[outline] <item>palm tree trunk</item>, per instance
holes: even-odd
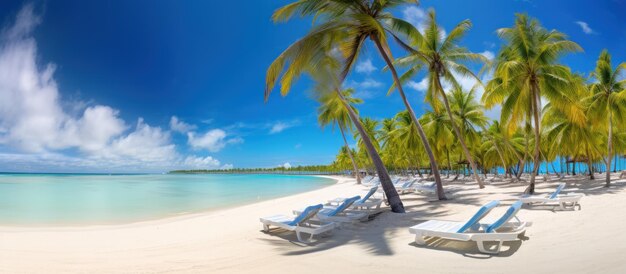
[[[343,126],[339,125],[338,125],[342,136],[344,141],[345,146],[347,150],[347,153],[352,162],[354,171],[354,175],[357,180],[357,184],[361,184],[361,180],[357,164],[352,154],[352,152],[348,144],[344,131]]]
[[[335,90],[347,110],[350,118],[355,125],[359,133],[373,164],[376,168],[381,185],[382,186],[392,211],[396,213],[406,213],[402,202],[391,180],[386,168],[368,135],[362,125],[358,116],[348,104],[339,89]]]
[[[481,127],[482,131],[485,132],[485,136],[490,139],[492,140],[494,147],[496,150],[502,162],[504,170],[505,170],[505,179],[506,177],[506,173],[507,167],[505,159],[504,159],[502,151],[500,149],[496,143],[496,139],[489,135],[484,127]],[[497,166],[496,169],[497,171]]]
[[[478,172],[474,161],[466,145],[465,140],[458,127],[455,121],[448,101],[447,96],[444,91],[440,81],[439,76],[436,76],[437,80],[436,79],[437,88],[440,92],[442,96],[443,101],[452,126],[456,135],[459,140],[466,158],[468,161],[472,169],[474,179],[476,180],[478,184],[480,189],[484,188],[482,181]]]
[[[419,157],[416,157],[416,164],[417,172],[421,179],[423,176],[421,172],[421,165]]]
[[[540,121],[541,111],[539,101],[539,90],[534,81],[532,84],[533,93],[532,91],[532,101],[533,115],[535,127],[534,126],[535,139],[534,158],[533,171],[530,178],[530,184],[526,192],[529,194],[534,194],[535,184],[535,179],[540,163]]]
[[[446,147],[446,152],[448,167],[447,178],[449,178],[451,169],[451,163],[449,153],[449,148]]]
[[[432,173],[433,173],[437,188],[437,194],[439,200],[445,200],[447,199],[444,193],[439,171],[436,160],[433,153],[430,145],[421,125],[417,119],[413,110],[406,97],[394,66],[387,53],[383,47],[378,37],[374,35],[371,36],[377,47],[379,52],[382,56],[390,70],[392,74],[395,85],[411,118],[413,123],[416,127],[422,141],[425,150],[429,158]]]
[[[607,150],[608,152],[606,164],[607,164],[606,178],[606,182],[605,187],[609,187],[610,185],[610,169],[612,157],[612,113],[611,109],[609,109],[608,128],[608,135]]]
[[[593,172],[593,166],[590,153],[589,151],[589,147],[587,145],[586,153],[587,151],[587,158],[588,172],[591,180],[594,180],[595,178]]]

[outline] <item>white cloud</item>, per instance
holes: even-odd
[[[102,152],[103,157],[124,158],[138,160],[145,162],[152,162],[169,161],[173,160],[178,156],[174,144],[171,143],[169,132],[164,131],[159,127],[152,127],[145,123],[142,118],[139,118],[135,130],[127,135],[118,138],[114,140],[108,149]]]
[[[70,148],[74,147],[86,152],[100,149],[106,146],[113,137],[122,133],[126,128],[125,123],[118,117],[119,112],[107,106],[98,105],[85,108],[81,116],[72,115],[64,111],[57,85],[53,77],[56,65],[50,64],[41,67],[37,63],[37,49],[35,41],[30,35],[33,29],[41,20],[32,13],[32,6],[28,5],[19,12],[15,25],[4,29],[2,33],[2,44],[0,48],[0,103],[0,127],[2,131],[0,135],[0,144],[11,146],[20,150],[33,153]]]
[[[354,88],[358,90],[361,89],[366,89],[377,88],[383,86],[383,83],[376,80],[372,78],[367,78],[362,81],[358,82],[353,80],[348,81],[343,85],[347,88]]]
[[[197,127],[194,125],[189,124],[179,120],[177,116],[172,116],[170,120],[170,129],[173,131],[182,133],[186,133],[190,131],[195,130]]]
[[[370,78],[368,78],[363,81],[357,84],[361,88],[367,89],[370,88],[382,87],[380,86],[384,85],[380,82]]]
[[[280,166],[286,169],[290,169],[292,167],[290,163],[287,162],[281,165]]]
[[[595,32],[594,30],[589,27],[588,23],[587,23],[583,21],[576,21],[575,23],[580,26],[582,31],[586,34],[594,34]]]
[[[182,164],[183,167],[193,169],[216,169],[221,167],[221,165],[220,161],[210,156],[203,157],[193,156],[187,156],[184,160]]]
[[[408,81],[405,85],[408,87],[418,91],[425,92],[428,88],[428,78],[424,78],[418,82],[416,82],[412,80]]]
[[[416,6],[409,6],[402,11],[404,20],[410,23],[416,27],[419,31],[423,33],[426,27],[428,16],[427,12],[423,9]],[[446,31],[440,25],[440,34],[442,39],[446,37],[447,35]]]
[[[274,134],[279,133],[289,128],[299,125],[299,123],[296,119],[296,121],[287,121],[289,122],[282,121],[278,121],[270,125],[270,129],[269,134]]]
[[[4,169],[19,171],[149,171],[161,171],[193,163],[202,164],[209,167],[219,167],[214,158],[206,157],[201,160],[186,157],[179,154],[170,137],[170,131],[148,125],[140,117],[134,128],[130,128],[124,120],[120,118],[120,112],[112,107],[94,104],[88,100],[84,101],[63,99],[54,78],[55,65],[51,63],[42,65],[37,63],[38,58],[36,42],[32,35],[32,30],[42,21],[33,12],[33,5],[27,5],[18,13],[14,25],[3,28],[0,39],[0,162]],[[192,130],[194,126],[186,124],[172,117],[172,130]],[[232,138],[221,142],[231,143],[244,141],[239,138]]]
[[[192,147],[196,149],[206,149],[212,152],[216,152],[220,150],[227,145],[226,138],[226,132],[220,129],[213,129],[199,136],[194,132],[188,132],[188,144]]]
[[[369,74],[370,73],[378,69],[372,64],[371,59],[367,59],[364,61],[358,62],[355,68],[356,72]]]
[[[418,7],[414,6],[409,6],[403,10],[403,19],[415,26],[418,30],[423,31],[425,28],[425,24],[428,17],[427,13],[422,9]]]
[[[372,78],[367,78],[360,82],[352,80],[346,81],[343,86],[345,88],[353,88],[356,92],[354,96],[361,99],[370,99],[375,97],[376,93],[371,89],[377,89],[382,87],[383,83],[376,80]]]
[[[484,56],[486,56],[484,57],[490,60],[492,60],[496,57],[495,56],[494,52],[487,50],[486,50],[481,53],[480,54]]]

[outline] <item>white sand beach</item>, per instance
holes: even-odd
[[[468,182],[447,183],[446,188],[455,194],[453,200],[441,202],[415,194],[402,195],[408,214],[396,214],[386,211],[370,221],[336,230],[333,235],[308,245],[297,243],[293,233],[262,233],[259,217],[281,213],[289,214],[292,210],[340,196],[364,195],[366,188],[355,184],[354,180],[337,177],[338,183],[322,189],[287,197],[224,210],[147,222],[123,225],[88,227],[23,228],[11,227],[0,227],[0,273],[269,273],[560,273],[622,273],[626,266],[622,258],[626,250],[625,216],[621,211],[626,205],[626,180],[618,180],[616,174],[613,186],[608,189],[603,188],[603,180],[589,181],[583,178],[566,178],[567,186],[564,191],[584,193],[581,211],[554,211],[550,208],[524,207],[518,215],[521,219],[533,222],[522,241],[505,243],[501,254],[493,256],[479,253],[474,243],[442,240],[428,242],[426,247],[413,244],[414,236],[408,232],[408,227],[429,219],[462,220],[469,218],[481,204],[497,198],[503,203],[491,214],[495,217],[520,196],[525,186],[518,183],[492,183],[482,190]],[[542,182],[537,185],[537,193],[550,193],[559,182],[555,179],[551,182]]]

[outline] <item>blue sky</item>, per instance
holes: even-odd
[[[0,6],[2,32],[0,41],[0,171],[81,172],[158,172],[181,168],[270,167],[288,163],[293,166],[331,163],[342,142],[340,135],[329,128],[322,131],[316,122],[316,104],[310,97],[311,83],[305,76],[294,86],[290,95],[283,98],[275,91],[267,104],[263,102],[265,69],[276,56],[310,28],[310,19],[297,19],[284,25],[270,22],[272,11],[290,1],[149,1],[59,1],[1,1]],[[626,0],[596,1],[423,1],[420,6],[404,6],[392,12],[420,26],[427,8],[435,8],[441,25],[448,30],[463,19],[470,19],[474,26],[462,43],[471,50],[490,56],[502,45],[494,30],[512,25],[515,12],[524,12],[539,19],[545,27],[562,31],[584,48],[585,52],[566,56],[562,61],[578,72],[590,73],[601,50],[606,47],[613,54],[614,62],[626,61],[626,20],[622,13],[626,8]],[[362,115],[379,119],[391,116],[404,108],[396,94],[385,96],[391,82],[389,73],[381,72],[382,61],[372,46],[368,44],[345,85],[357,88],[357,94],[366,101],[360,108]],[[418,113],[425,109],[420,75],[405,87],[411,102]],[[394,47],[394,56],[403,56],[403,52]],[[487,113],[494,118],[498,116],[496,108]]]

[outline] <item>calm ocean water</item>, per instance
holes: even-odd
[[[124,223],[165,217],[251,203],[319,188],[334,183],[332,179],[309,176],[274,175],[82,175],[60,174],[0,174],[0,225],[56,225]]]

